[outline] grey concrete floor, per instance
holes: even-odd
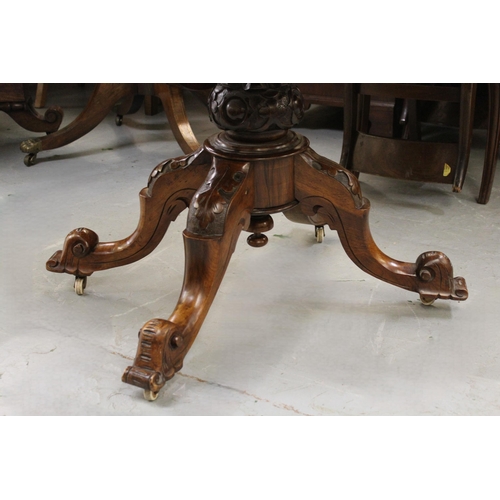
[[[182,281],[184,213],[175,221],[156,251],[135,264],[93,274],[83,297],[74,294],[72,276],[46,272],[44,263],[61,246],[68,231],[81,226],[94,229],[104,242],[123,238],[136,228],[139,212],[138,192],[145,186],[151,170],[163,159],[182,155],[163,113],[149,117],[141,110],[116,127],[112,113],[87,136],[56,150],[40,153],[36,166],[25,168],[19,142],[35,135],[19,127],[8,115],[0,112],[0,415],[500,415],[499,254],[500,175],[487,206],[476,204],[482,169],[485,131],[475,131],[469,171],[462,194],[454,194],[449,186],[400,181],[361,175],[362,194],[371,200],[371,231],[380,249],[392,257],[412,263],[423,251],[440,250],[450,257],[456,275],[466,277],[470,296],[465,302],[438,301],[431,307],[422,306],[417,295],[384,283],[363,273],[346,256],[335,233],[327,230],[325,242],[316,243],[312,226],[295,224],[278,214],[266,248],[253,249],[241,237],[219,292],[182,369],[164,388],[156,402],[144,401],[141,390],[121,382],[122,371],[134,360],[138,330],[149,318],[168,317],[175,306]],[[338,162],[343,132],[332,125],[337,116],[331,109],[314,107],[297,130],[308,137],[315,151]],[[65,108],[64,126],[78,115],[90,94],[91,86],[50,86],[47,105],[57,104]],[[201,139],[216,131],[198,100],[188,99],[189,113],[196,133]]]

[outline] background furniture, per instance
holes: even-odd
[[[407,84],[345,84],[345,111],[344,140],[341,159],[341,164],[353,172],[362,172],[401,179],[450,184],[455,192],[461,191],[466,174],[472,137],[476,84],[445,85]],[[420,141],[419,120],[417,114],[419,101],[439,101],[460,103],[460,118],[457,142]],[[368,115],[370,101],[373,96],[379,96],[407,100],[409,104],[408,110],[410,114],[408,131],[405,136],[411,139],[378,136],[371,133]]]
[[[73,122],[47,137],[29,139],[21,143],[21,151],[27,153],[24,160],[27,167],[33,165],[39,152],[58,148],[68,144],[80,138],[96,127],[107,115],[113,108],[117,107],[117,125],[121,125],[123,115],[136,112],[144,102],[145,97],[156,97],[161,101],[175,137],[184,152],[190,152],[199,146],[198,142],[191,129],[185,110],[181,88],[175,85],[167,84],[107,83],[98,83],[95,87],[85,108]]]
[[[35,96],[34,105],[35,108],[41,108],[45,107],[48,89],[48,84],[42,83],[38,83],[36,88],[36,92]]]
[[[500,84],[496,83],[488,83],[489,95],[488,129],[483,172],[479,195],[478,199],[478,203],[485,204],[489,201],[493,184],[498,156],[498,151],[500,139]]]
[[[391,137],[397,134],[400,127],[400,120],[403,112],[402,107],[402,103],[392,97],[381,97],[375,96],[370,100],[369,109],[369,117],[371,125],[371,132],[378,135]],[[304,97],[306,108],[312,105],[324,105],[339,108],[344,108],[344,93],[345,91],[343,83],[298,83],[297,85],[300,89]]]
[[[160,112],[161,106],[161,102],[157,96],[149,94],[143,95],[144,103],[143,102],[145,114],[151,116],[156,114]],[[37,83],[34,105],[35,108],[41,108],[45,107],[47,97],[48,89],[50,84],[42,83]],[[84,83],[79,85],[84,86]]]
[[[31,98],[27,91],[26,84],[16,83],[0,83],[0,110],[6,113],[21,126],[26,129],[35,132],[39,132],[52,133],[58,130],[63,118],[63,112],[61,108],[57,106],[53,106],[48,109],[43,116],[37,113],[33,107]]]
[[[347,117],[350,129],[354,123],[359,124],[372,136],[421,141],[420,125],[423,120],[428,123],[462,127],[460,110],[465,108],[458,95],[458,85],[449,87],[442,85],[418,86],[417,92],[406,85],[404,96],[393,85],[382,90],[381,84],[362,84],[366,92],[367,85],[376,86],[378,95],[364,95],[354,108],[348,102],[347,111],[358,115]],[[116,123],[120,126],[124,114],[135,113],[142,105],[147,116],[160,112],[162,103],[176,139],[185,153],[196,150],[200,145],[191,129],[185,110],[182,92],[175,84],[98,84],[84,112],[71,124],[50,140],[41,140],[42,148],[60,147],[88,133],[116,104],[116,95],[110,87],[124,86],[125,95],[117,111]],[[477,203],[487,203],[491,193],[497,161],[500,126],[499,83],[477,85],[476,99],[464,105],[469,107],[468,113],[474,127],[488,129],[483,174]],[[450,182],[455,180],[450,170],[447,176],[435,169],[431,173],[425,162],[432,161],[433,147],[427,145],[416,147],[411,143],[399,144],[398,148],[408,148],[408,158],[403,158],[396,169],[386,163],[380,166],[376,157],[364,158],[365,166],[359,165],[357,170],[404,179],[411,178],[433,182]],[[345,101],[345,84],[335,83],[299,83],[306,109],[314,104],[330,106],[343,109]],[[464,182],[470,144],[465,133],[457,143],[462,142],[463,146],[460,152],[452,152],[453,147],[441,142],[443,153],[452,157],[462,155],[457,165],[462,175],[459,184]],[[62,120],[62,109],[53,107],[47,111],[45,119],[32,110],[26,116],[35,117],[31,130],[36,126],[44,128],[49,125],[47,132],[58,130],[55,123],[48,123],[56,110]],[[212,84],[182,84],[206,103]],[[34,107],[44,107],[49,84],[37,84]],[[17,88],[16,103],[23,102],[21,109],[29,106],[26,91],[21,84],[15,84]],[[37,153],[29,153],[24,160],[27,165],[33,164]],[[96,118],[97,96],[105,108]],[[346,143],[352,139],[352,132],[347,131],[345,148],[353,147]],[[29,140],[22,148],[29,150],[35,149]],[[408,95],[429,98],[434,100],[416,100]],[[347,160],[346,155],[340,160],[344,165]],[[6,84],[2,84],[3,90],[5,98]],[[419,167],[415,171],[413,163],[418,163]]]

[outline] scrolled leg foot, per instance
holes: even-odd
[[[62,250],[55,252],[47,262],[46,267],[49,271],[62,273],[63,272],[82,278],[91,274],[80,269],[80,262],[91,254],[95,249],[99,241],[97,234],[92,230],[85,228],[79,228],[70,232],[66,238]]]
[[[158,319],[154,319],[145,324],[139,333],[139,342],[134,364],[126,369],[122,377],[123,382],[142,388],[146,399],[155,400],[160,390],[168,380],[172,378],[176,372],[182,368],[182,364],[186,351],[182,335],[176,325],[169,321]]]
[[[449,258],[441,252],[427,252],[419,256],[416,262],[415,274],[418,281],[417,290],[420,295],[421,301],[426,305],[430,305],[437,299],[448,299],[461,301],[468,299],[468,292],[465,279],[461,277],[453,277],[453,269]]]

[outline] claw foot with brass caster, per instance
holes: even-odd
[[[37,153],[42,150],[42,144],[41,139],[37,138],[32,139],[28,139],[22,142],[20,146],[20,150],[25,153],[27,153],[24,159],[24,163],[27,167],[34,165],[36,158]]]

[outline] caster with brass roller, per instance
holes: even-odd
[[[144,390],[143,394],[145,399],[148,401],[154,401],[158,398],[159,392],[155,392],[150,390]]]
[[[315,226],[315,234],[316,240],[318,243],[322,243],[324,239],[325,233],[324,226]]]
[[[24,162],[25,166],[30,167],[34,165],[36,161],[36,154],[31,154],[33,153],[26,155],[24,158]]]
[[[74,287],[77,295],[83,295],[85,290],[87,281],[87,277],[75,277]]]

